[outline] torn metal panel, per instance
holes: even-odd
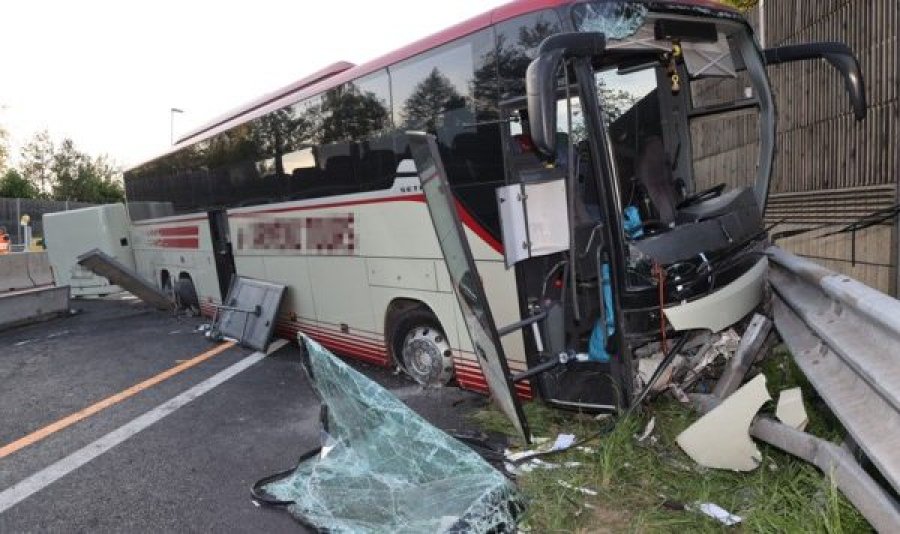
[[[93,249],[79,256],[76,260],[78,264],[96,274],[104,277],[114,284],[128,291],[148,304],[164,311],[171,311],[175,309],[175,303],[165,294],[147,281],[135,271],[99,249]]]
[[[507,268],[525,259],[547,255],[569,249],[570,237],[565,181],[560,179],[530,183],[522,183],[499,187],[496,191],[504,246],[504,252]]]
[[[713,394],[719,398],[724,399],[737,390],[754,361],[756,361],[765,344],[767,338],[772,328],[772,321],[760,314],[754,314],[737,348],[734,358],[730,359],[714,389]]]
[[[237,340],[243,345],[256,350],[265,351],[271,339],[275,326],[275,318],[278,313],[287,286],[244,277],[236,277],[233,282],[223,306],[216,306],[217,314],[214,329],[220,334]]]
[[[776,416],[781,422],[798,430],[803,431],[806,427],[809,421],[808,416],[803,403],[802,395],[802,391],[800,387],[793,388],[782,390],[779,396],[776,409]]]
[[[685,430],[676,439],[678,445],[697,463],[707,467],[740,471],[749,471],[755,469],[761,461],[761,453],[749,436],[749,426],[762,404],[771,399],[766,388],[766,380],[764,375],[759,375],[754,379],[746,384]]]
[[[752,311],[762,300],[768,263],[765,259],[761,259],[748,271],[730,284],[707,296],[676,306],[665,308],[665,316],[676,331],[699,329],[708,329],[714,332],[721,330],[735,323]]]
[[[512,423],[521,437],[527,442],[530,434],[525,416],[511,380],[511,375],[488,301],[457,211],[455,198],[450,188],[434,136],[419,132],[408,132],[407,136],[439,244],[476,355],[494,400]]]
[[[262,490],[287,506],[289,511],[303,523],[326,532],[386,532],[409,533],[432,532],[515,532],[518,516],[525,506],[512,483],[467,446],[431,425],[390,393],[328,352],[314,341],[301,335],[301,343],[305,345],[304,363],[312,384],[324,407],[325,440],[321,449],[306,455],[297,468],[283,479],[266,484]]]

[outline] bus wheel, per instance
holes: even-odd
[[[453,376],[452,350],[436,318],[430,311],[416,307],[403,311],[395,321],[391,337],[395,359],[405,372],[417,382],[425,386],[440,386],[447,383]]]
[[[198,314],[200,309],[198,297],[193,282],[189,276],[181,275],[177,281],[174,289],[179,305],[188,311],[192,314]]]

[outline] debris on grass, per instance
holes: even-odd
[[[804,430],[809,422],[809,419],[803,404],[802,391],[800,387],[796,387],[781,391],[776,408],[776,416],[782,423],[802,431]]]
[[[640,436],[635,436],[638,442],[642,442],[646,440],[652,433],[654,429],[655,425],[656,417],[651,417]]]
[[[697,463],[706,467],[739,471],[750,471],[756,469],[762,460],[761,453],[749,435],[749,427],[754,417],[764,403],[771,399],[766,388],[765,375],[760,374],[728,397],[718,406],[705,415],[679,435],[676,439],[679,446]]]
[[[571,484],[562,480],[557,479],[557,483],[564,488],[581,493],[586,495],[593,496],[597,496],[598,492],[595,490],[589,488],[583,487],[574,486]]]
[[[669,397],[660,397],[642,412],[617,420],[609,433],[575,446],[553,458],[552,463],[581,462],[578,467],[551,469],[538,468],[517,477],[517,483],[530,503],[521,531],[548,532],[718,532],[725,527],[701,513],[675,512],[666,503],[714,503],[742,518],[740,532],[818,532],[843,533],[872,532],[871,526],[834,485],[830,477],[808,463],[764,443],[759,445],[765,467],[748,473],[710,469],[697,465],[676,445],[675,438],[698,418],[697,414]],[[839,444],[846,433],[784,349],[776,347],[772,355],[758,365],[773,392],[801,386],[811,433]],[[536,401],[523,405],[534,435],[555,436],[560,432],[589,437],[610,420],[597,421],[593,415],[557,411]],[[499,411],[489,407],[472,415],[481,428],[514,435],[511,425]],[[638,443],[633,436],[640,435],[651,417],[655,418],[652,443]],[[594,489],[599,495],[592,496],[564,489],[557,483],[561,479],[576,487]],[[764,406],[763,412],[774,416],[774,403]]]
[[[564,434],[562,433],[557,435],[557,437],[553,445],[550,450],[553,451],[561,451],[570,448],[574,444],[575,440],[575,434]]]
[[[732,514],[723,508],[713,503],[697,503],[687,508],[690,510],[695,510],[712,518],[727,526],[733,526],[741,522],[742,518],[739,516]]]

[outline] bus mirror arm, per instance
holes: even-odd
[[[605,48],[606,39],[603,33],[574,32],[557,34],[548,37],[539,45],[537,56],[529,65],[526,72],[526,93],[531,137],[537,149],[552,163],[556,156],[557,106],[557,82],[559,69],[565,58],[576,57],[589,57],[599,55]]]
[[[867,110],[865,83],[859,63],[852,51],[846,44],[837,42],[820,42],[783,46],[764,50],[765,65],[774,65],[797,61],[815,59],[824,59],[842,74],[848,91],[856,120],[861,121],[866,118]]]

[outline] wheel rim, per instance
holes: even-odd
[[[402,360],[407,373],[420,384],[426,385],[440,385],[450,378],[452,371],[452,364],[450,347],[442,333],[436,328],[429,326],[420,326],[411,329],[404,339],[401,352]]]

